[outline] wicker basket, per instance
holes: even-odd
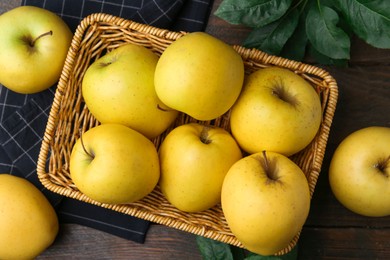
[[[126,43],[132,43],[144,46],[160,55],[168,45],[185,34],[185,32],[174,32],[153,27],[102,13],[89,15],[79,25],[72,41],[57,88],[47,124],[41,149],[38,160],[37,173],[40,180],[47,189],[59,194],[120,212],[143,219],[240,247],[244,247],[230,231],[221,209],[220,205],[206,211],[198,213],[188,213],[182,212],[173,207],[163,196],[158,187],[149,195],[140,201],[126,205],[116,205],[102,204],[92,200],[80,192],[75,186],[70,177],[69,170],[69,159],[72,147],[81,133],[100,123],[90,114],[82,99],[80,88],[84,73],[90,64],[105,53]],[[302,169],[305,173],[309,183],[311,194],[313,194],[321,168],[330,129],[336,105],[338,93],[337,85],[332,76],[322,69],[309,65],[269,55],[257,50],[252,50],[239,46],[233,46],[242,57],[244,61],[247,73],[269,66],[277,66],[287,68],[293,71],[310,82],[320,95],[322,101],[323,119],[320,129],[315,139],[306,149],[291,157]],[[214,121],[200,123],[217,125],[229,130],[229,112]],[[173,127],[196,120],[184,114],[180,114]],[[299,233],[289,245],[277,254],[283,254],[288,252],[295,246],[299,237]],[[157,148],[171,128],[153,140]]]

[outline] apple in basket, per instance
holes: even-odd
[[[361,215],[375,217],[390,216],[390,127],[371,126],[357,130],[346,137],[339,145],[335,151],[331,160],[329,171],[329,180],[331,188],[336,198],[343,205],[350,210]]]
[[[102,123],[114,123],[126,125],[143,134],[150,139],[159,135],[171,125],[178,115],[178,112],[165,106],[157,97],[154,86],[154,74],[156,65],[158,60],[158,56],[150,50],[142,46],[129,43],[121,46],[109,52],[91,64],[85,73],[82,83],[82,95],[89,110],[96,119]]]
[[[241,90],[244,77],[244,66],[242,58],[231,46],[216,38],[204,32],[193,32],[185,35],[178,39],[166,48],[159,60],[156,68],[155,77],[155,84],[156,92],[161,101],[171,108],[185,113],[198,120],[211,120],[220,116],[229,110],[239,96]]]
[[[232,232],[237,238],[248,250],[261,255],[272,255],[287,247],[292,240],[301,230],[308,216],[310,207],[310,193],[307,178],[301,169],[287,157],[281,154],[265,151],[247,156],[238,161],[231,167],[226,176],[222,186],[221,205],[227,222]]]
[[[170,203],[177,208],[183,211],[190,212],[197,212],[209,209],[220,202],[222,182],[227,172],[233,163],[242,158],[242,154],[238,145],[231,135],[225,130],[219,127],[207,126],[196,123],[182,125],[177,127],[168,134],[161,144],[159,151],[159,155],[161,168],[160,187],[162,192]]]
[[[275,67],[269,67],[264,69],[260,69],[252,73],[247,77],[241,94],[237,101],[232,108],[230,121],[232,133],[243,150],[249,153],[253,153],[260,152],[264,150],[277,152],[289,156],[303,149],[313,140],[319,129],[322,118],[322,111],[321,102],[319,96],[312,86],[304,79],[288,69]]]
[[[42,8],[30,6],[19,6],[1,15],[0,16],[0,83],[15,92],[26,94],[34,93],[42,91],[54,85],[59,79],[73,35],[66,23],[58,16],[50,11]]]
[[[59,230],[59,222],[55,211],[51,204],[40,190],[26,179],[14,176],[7,173],[0,173],[0,259],[33,259],[43,252],[54,242]]]
[[[128,127],[118,124],[103,124],[92,128],[82,134],[75,144],[71,153],[69,169],[71,178],[78,189],[88,197],[98,202],[114,204],[130,203],[141,199],[147,195],[153,190],[157,183],[160,175],[160,170],[157,150],[153,143],[143,135],[136,131]]]

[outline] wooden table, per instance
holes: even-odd
[[[322,66],[332,74],[338,83],[339,89],[339,98],[321,174],[318,181],[312,202],[310,214],[303,229],[299,244],[299,259],[390,259],[390,217],[376,218],[363,217],[349,211],[338,203],[331,191],[329,186],[327,172],[331,156],[337,146],[348,134],[363,127],[375,125],[390,126],[390,50],[374,49],[357,39],[353,39],[350,64],[348,68],[326,67]],[[152,224],[143,245],[83,226],[67,224],[61,226],[61,230],[54,244],[38,258],[41,259],[78,259],[82,258],[109,259],[201,259],[194,235],[159,225]],[[230,44],[240,44],[250,30],[243,27],[230,25],[214,16],[212,10],[206,31]],[[20,0],[0,2],[0,14],[20,4]],[[215,0],[213,10],[220,4],[221,0]],[[306,62],[310,63],[309,58]]]

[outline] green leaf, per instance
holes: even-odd
[[[197,236],[196,239],[198,247],[202,255],[204,260],[233,260],[233,256],[229,245],[218,241],[200,236]]]
[[[337,25],[339,21],[339,17],[336,11],[329,7],[325,6],[318,5],[314,5],[309,11],[306,18],[306,31],[308,39],[315,48],[318,51],[324,55],[329,57],[333,59],[350,59],[350,39],[348,35],[339,27]]]
[[[294,32],[290,38],[287,41],[280,54],[280,56],[284,57],[285,58],[298,61],[302,61],[305,56],[307,43],[308,40],[306,34],[305,25],[305,21],[304,16],[300,16],[300,18],[297,26]]]
[[[261,27],[277,20],[285,14],[290,6],[292,2],[292,0],[224,0],[219,6],[214,14],[220,18],[232,24],[241,24],[245,25],[249,27]]]
[[[347,67],[348,65],[348,60],[346,59],[333,59],[327,56],[322,54],[315,49],[311,44],[309,44],[307,49],[310,56],[316,60],[319,63],[323,65],[330,65],[340,67]]]
[[[242,248],[230,245],[230,247],[233,257],[234,260],[244,260],[245,258],[246,250]]]
[[[244,260],[296,260],[298,256],[298,246],[295,246],[291,251],[286,254],[279,256],[265,256],[259,255],[252,253]]]
[[[390,48],[390,5],[388,0],[336,0],[336,5],[339,9],[356,35],[371,45],[378,48]]]
[[[278,55],[289,38],[290,38],[298,24],[299,15],[298,11],[295,9],[279,20],[263,27],[253,29],[243,43],[243,46],[250,48],[256,48],[272,55]]]

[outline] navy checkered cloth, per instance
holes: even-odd
[[[42,140],[55,91],[56,85],[47,90],[36,94],[24,95],[15,93],[0,85],[0,173],[9,173],[26,178],[42,191],[56,209],[61,223],[76,223],[98,229],[137,242],[143,243],[149,226],[149,222],[123,214],[52,193],[44,188],[37,178],[36,165]],[[77,26],[83,18],[92,13],[101,12],[118,16],[138,22],[176,31],[200,31],[204,30],[212,4],[212,0],[70,0],[56,1],[34,0],[22,0],[22,5],[31,5],[45,8],[61,16],[74,33]]]

